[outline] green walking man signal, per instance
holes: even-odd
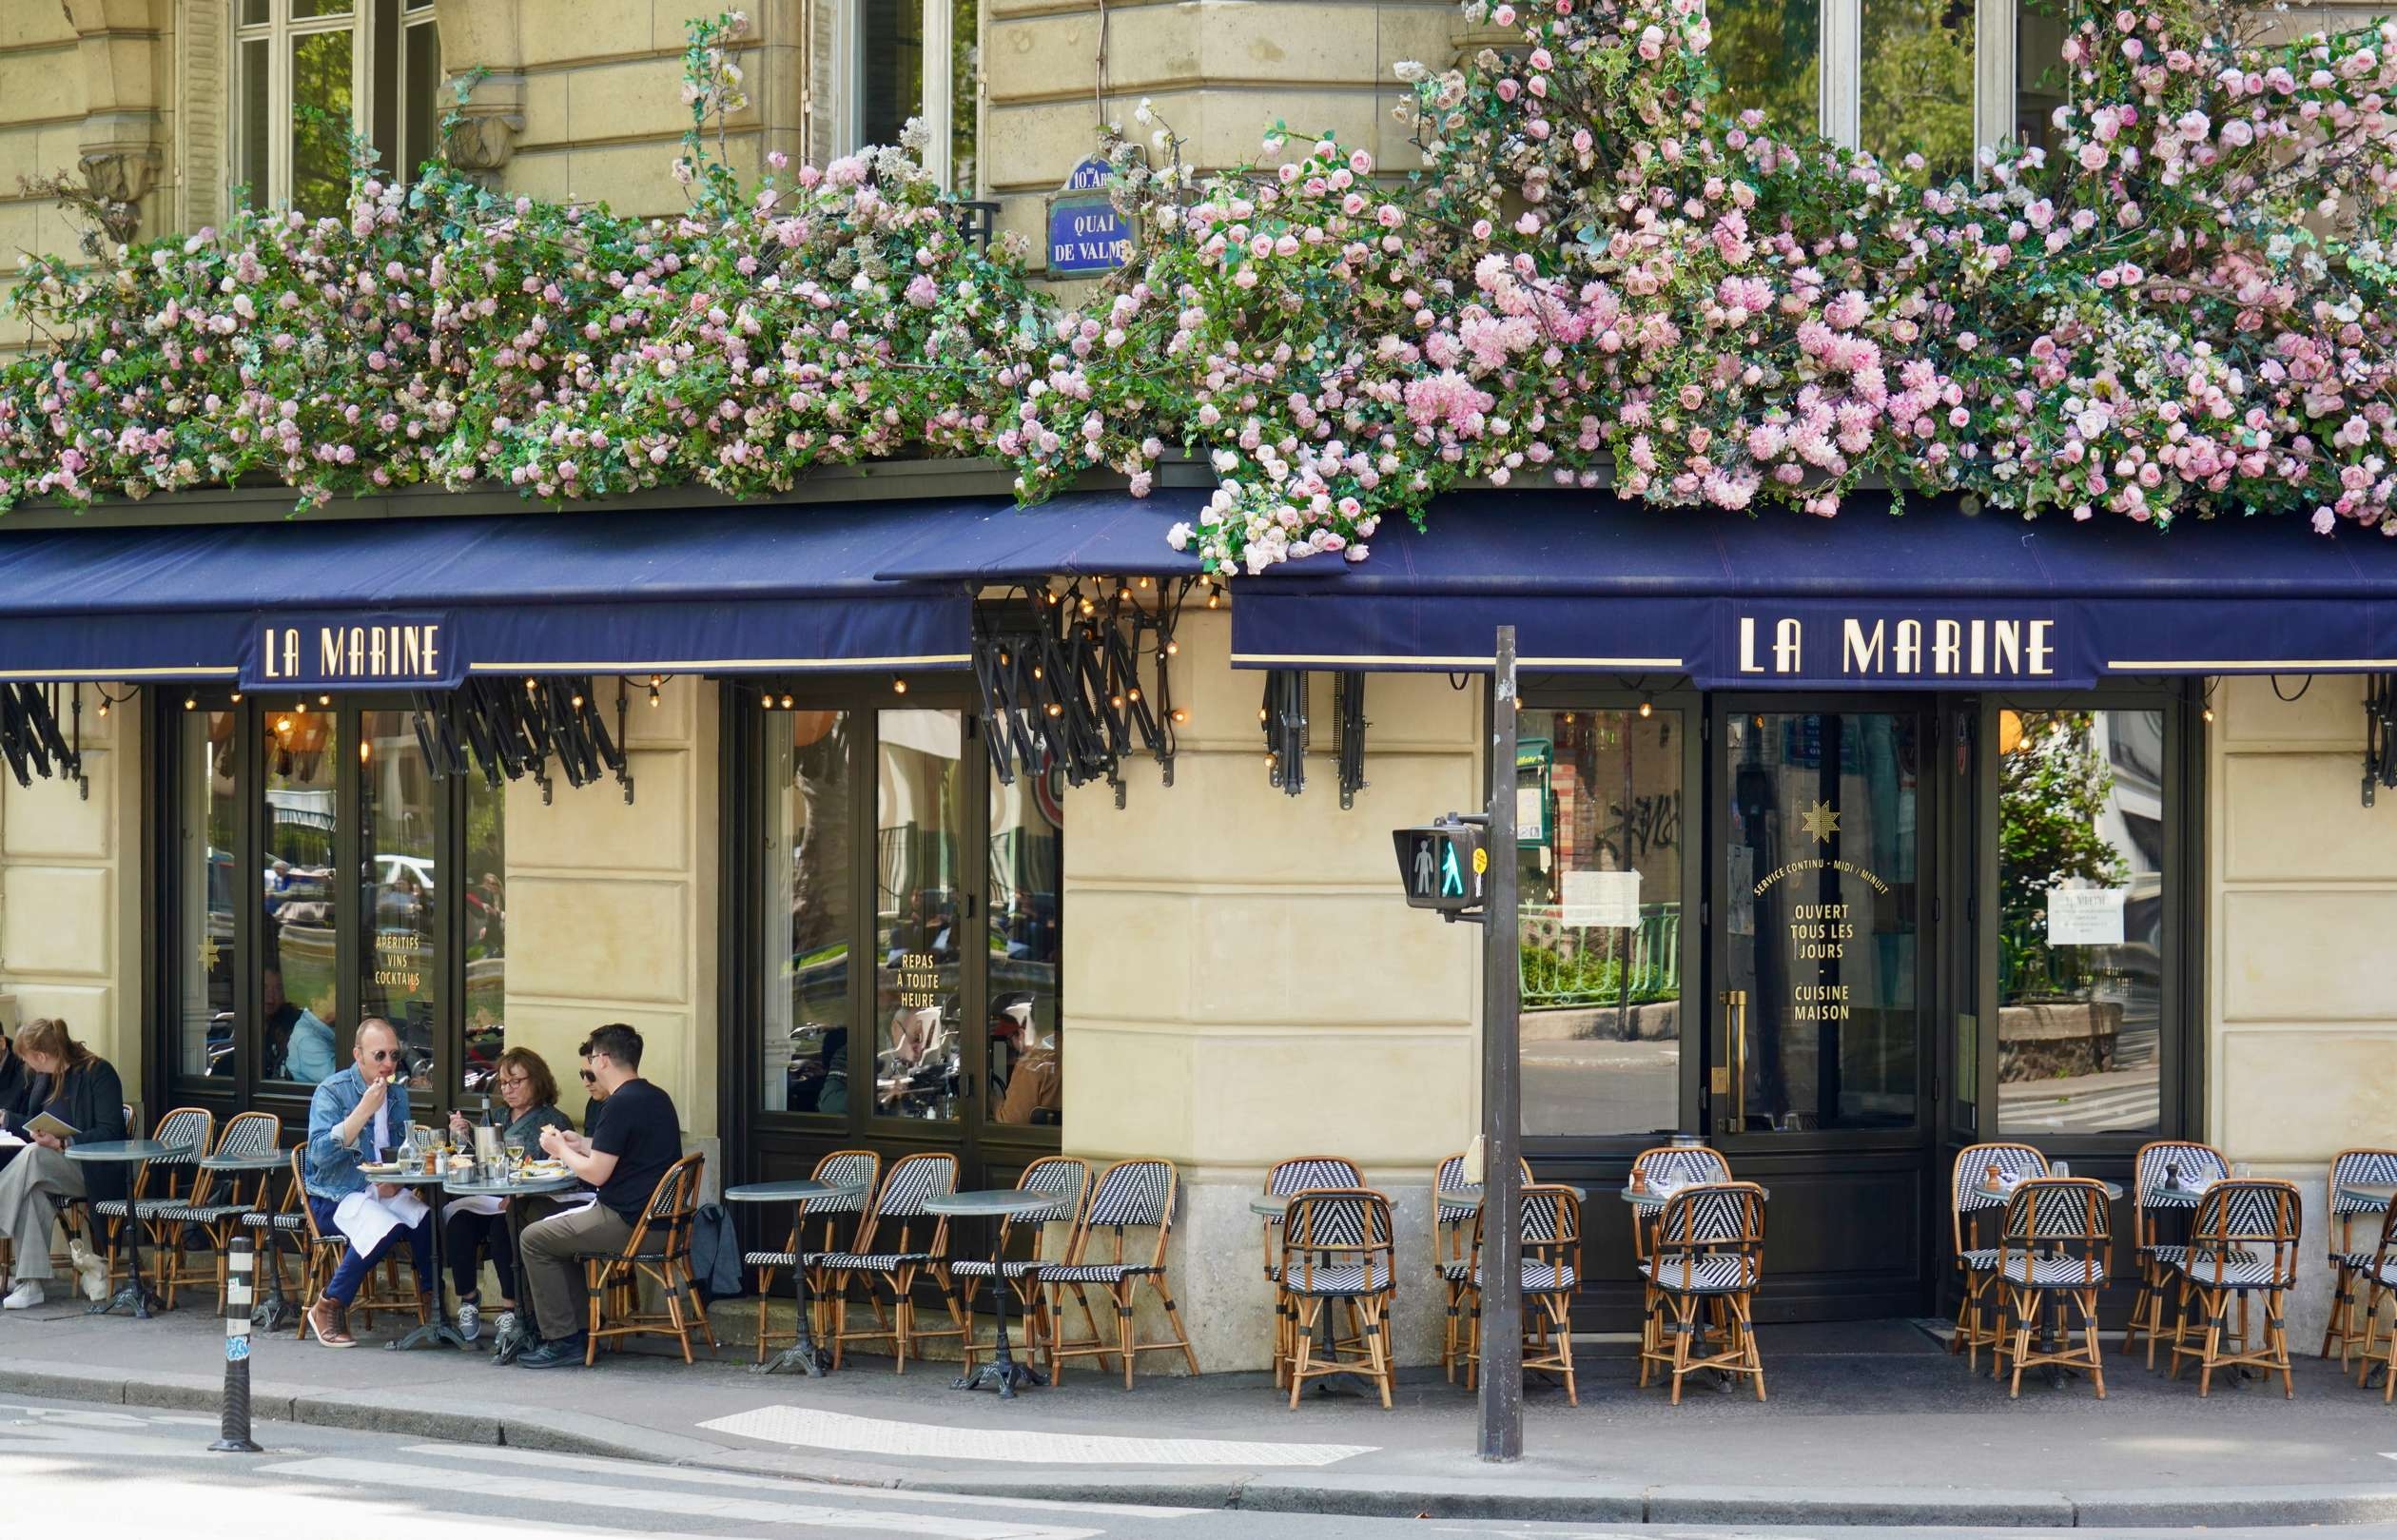
[[[1479,908],[1483,903],[1489,859],[1481,818],[1469,820],[1451,814],[1430,825],[1395,829],[1393,835],[1404,890],[1410,906],[1437,910],[1455,918]]]

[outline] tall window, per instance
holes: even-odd
[[[1896,165],[1917,154],[1937,177],[1970,175],[1976,148],[2007,138],[2043,144],[2056,95],[2063,30],[2053,0],[1715,0],[1708,10],[1714,36],[1709,54],[1730,111],[1758,108],[1783,132],[1816,131]]]
[[[2002,710],[1998,714],[1998,1131],[2005,1135],[2148,1133],[2159,1128],[2164,977],[2172,965],[2165,915],[2167,807],[2164,712],[2151,710]]]
[[[980,0],[854,0],[847,18],[852,30],[850,147],[897,144],[909,119],[920,119],[928,137],[926,166],[950,189],[970,197],[977,190],[980,60]]]
[[[385,170],[404,179],[435,151],[439,117],[440,60],[433,0],[238,0],[236,33],[236,177],[255,205],[294,207],[313,216],[337,213],[347,196],[349,135],[363,134],[380,150]]]
[[[349,1063],[349,1041],[361,1018],[384,1017],[400,1032],[411,1087],[438,1103],[476,1090],[505,1044],[504,795],[475,776],[444,780],[431,774],[411,712],[401,704],[356,706],[313,696],[277,701],[227,695],[169,712],[159,778],[171,830],[161,891],[173,894],[172,945],[158,973],[167,996],[166,1059],[179,1079],[235,1082],[236,1090],[295,1095]]]

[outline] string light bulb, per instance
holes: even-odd
[[[2215,719],[2214,710],[2209,703],[2202,707],[2201,716],[2204,722],[2211,725]]]
[[[109,715],[109,703],[104,694],[99,704],[97,713],[100,718],[105,719]]]
[[[1643,697],[1638,708],[1638,714],[1645,719],[1653,716],[1653,705],[1650,699]]]
[[[361,764],[370,762],[372,751],[371,746],[371,740],[361,739],[359,745],[359,756]]]
[[[781,706],[786,710],[793,708],[794,698],[790,693],[786,693],[781,698]]]
[[[330,695],[327,693],[319,695],[318,704],[322,707],[329,707],[330,703]]]
[[[291,717],[287,715],[283,715],[278,718],[275,725],[275,730],[280,734],[288,734],[292,730],[293,723]]]
[[[1222,595],[1222,591],[1220,585],[1211,584],[1206,607],[1211,611],[1218,608]]]
[[[1169,640],[1165,647],[1165,652],[1168,656],[1179,655],[1179,642],[1174,640]]]
[[[1187,723],[1189,719],[1189,713],[1186,709],[1177,708],[1171,712],[1171,720],[1178,725]]]
[[[1141,697],[1140,689],[1136,686],[1128,690],[1128,699],[1138,702]]]
[[[893,675],[892,688],[894,693],[904,695],[908,692],[908,684],[903,675]]]
[[[196,695],[187,695],[185,702],[185,710],[189,711],[196,709]]]
[[[298,714],[304,714],[308,709],[305,700],[295,702],[294,712]]]
[[[575,710],[580,710],[584,705],[584,696],[578,692],[571,696],[571,707]]]
[[[653,682],[649,688],[648,694],[648,703],[653,710],[660,706],[661,700],[659,687]]]

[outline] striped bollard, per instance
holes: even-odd
[[[222,1402],[220,1437],[208,1447],[211,1452],[260,1452],[262,1447],[251,1438],[250,1340],[255,1257],[252,1242],[246,1236],[231,1240],[227,1257],[227,1281],[224,1304],[225,1334],[225,1371]]]

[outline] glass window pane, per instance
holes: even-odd
[[[965,826],[963,719],[956,711],[897,710],[878,712],[876,862],[878,961],[876,1019],[883,1026],[877,1047],[875,1109],[879,1115],[944,1120],[955,1117],[961,1019],[961,923],[966,878],[960,862]]]
[[[349,15],[353,13],[354,0],[291,0],[290,9],[291,18],[295,21],[302,21],[314,18]]]
[[[291,205],[313,217],[340,213],[346,205],[349,178],[348,137],[353,126],[353,39],[349,29],[302,35],[291,41],[292,99]]]
[[[1893,166],[1910,153],[1922,155],[1935,178],[1970,175],[1974,152],[1974,7],[1970,0],[1861,0],[1861,98],[1860,113],[1861,146]]]
[[[435,155],[439,123],[443,109],[440,91],[441,70],[438,28],[428,20],[406,27],[404,36],[405,62],[400,107],[401,144],[397,168],[400,175],[412,180],[424,163]]]
[[[478,1093],[507,1045],[504,1022],[506,984],[505,821],[506,788],[492,789],[479,773],[465,776],[465,873],[470,880],[464,893],[465,994],[463,1089]]]
[[[1725,0],[1706,9],[1713,31],[1707,54],[1722,86],[1717,104],[1726,114],[1760,108],[1770,126],[1786,135],[1816,132],[1820,119],[1818,65],[1821,30],[1819,0]]]
[[[907,121],[921,114],[923,94],[922,0],[860,0],[860,88],[862,143],[868,145],[896,145]]]
[[[2053,114],[2066,100],[2067,69],[2060,53],[2070,29],[2061,7],[2047,0],[2021,0],[2017,11],[2017,99],[2014,134],[2024,145],[2045,147],[2053,153],[2056,143]]]
[[[242,26],[263,25],[271,20],[270,0],[243,0],[240,20]]]
[[[971,198],[977,190],[980,18],[980,0],[953,0],[949,88],[951,102],[951,190]]]
[[[270,72],[270,42],[260,40],[241,45],[239,76],[241,138],[238,179],[246,189],[249,205],[263,208],[269,201],[274,115],[272,109]]]
[[[183,944],[178,970],[183,981],[176,1068],[184,1076],[236,1076],[236,895],[244,884],[235,854],[239,747],[236,712],[203,712],[183,713],[183,807],[180,814]]]
[[[1998,750],[1999,811],[1998,1067],[1999,1130],[2008,1135],[2156,1131],[2159,1127],[2164,852],[2163,713],[2153,711],[2000,712]]]
[[[369,711],[360,712],[361,859],[363,865],[359,919],[361,1016],[384,1018],[398,1029],[407,1060],[408,1086],[416,1093],[435,1088],[436,1027],[442,964],[436,917],[438,848],[435,789],[409,712]]]
[[[765,864],[764,942],[774,983],[767,986],[761,1092],[764,1110],[816,1113],[845,1119],[849,1109],[849,974],[854,930],[850,848],[850,747],[853,717],[841,712],[804,711],[770,714],[767,742],[768,858]]]
[[[336,945],[342,898],[333,861],[341,745],[339,723],[332,712],[266,710],[263,714],[265,760],[263,813],[264,824],[263,994],[263,1077],[314,1084],[349,1062],[347,1035],[340,1019]]]
[[[996,1122],[1055,1126],[1062,1122],[1062,813],[1058,782],[1046,774],[1019,774],[1012,785],[991,784],[988,961],[990,1101]]]
[[[1744,1032],[1730,1027],[1720,1065],[1731,1071],[1728,1107],[1716,1098],[1715,1124],[1725,1132],[1906,1127],[1917,1121],[1920,892],[1915,864],[1921,731],[1910,712],[1734,714],[1724,735],[1725,846],[1722,863],[1727,988],[1745,994]]]
[[[1522,712],[1518,755],[1518,862],[1520,901],[1522,1121],[1526,1135],[1662,1134],[1679,1128],[1682,1029],[1681,965],[1684,719],[1677,711],[1539,711]]]

